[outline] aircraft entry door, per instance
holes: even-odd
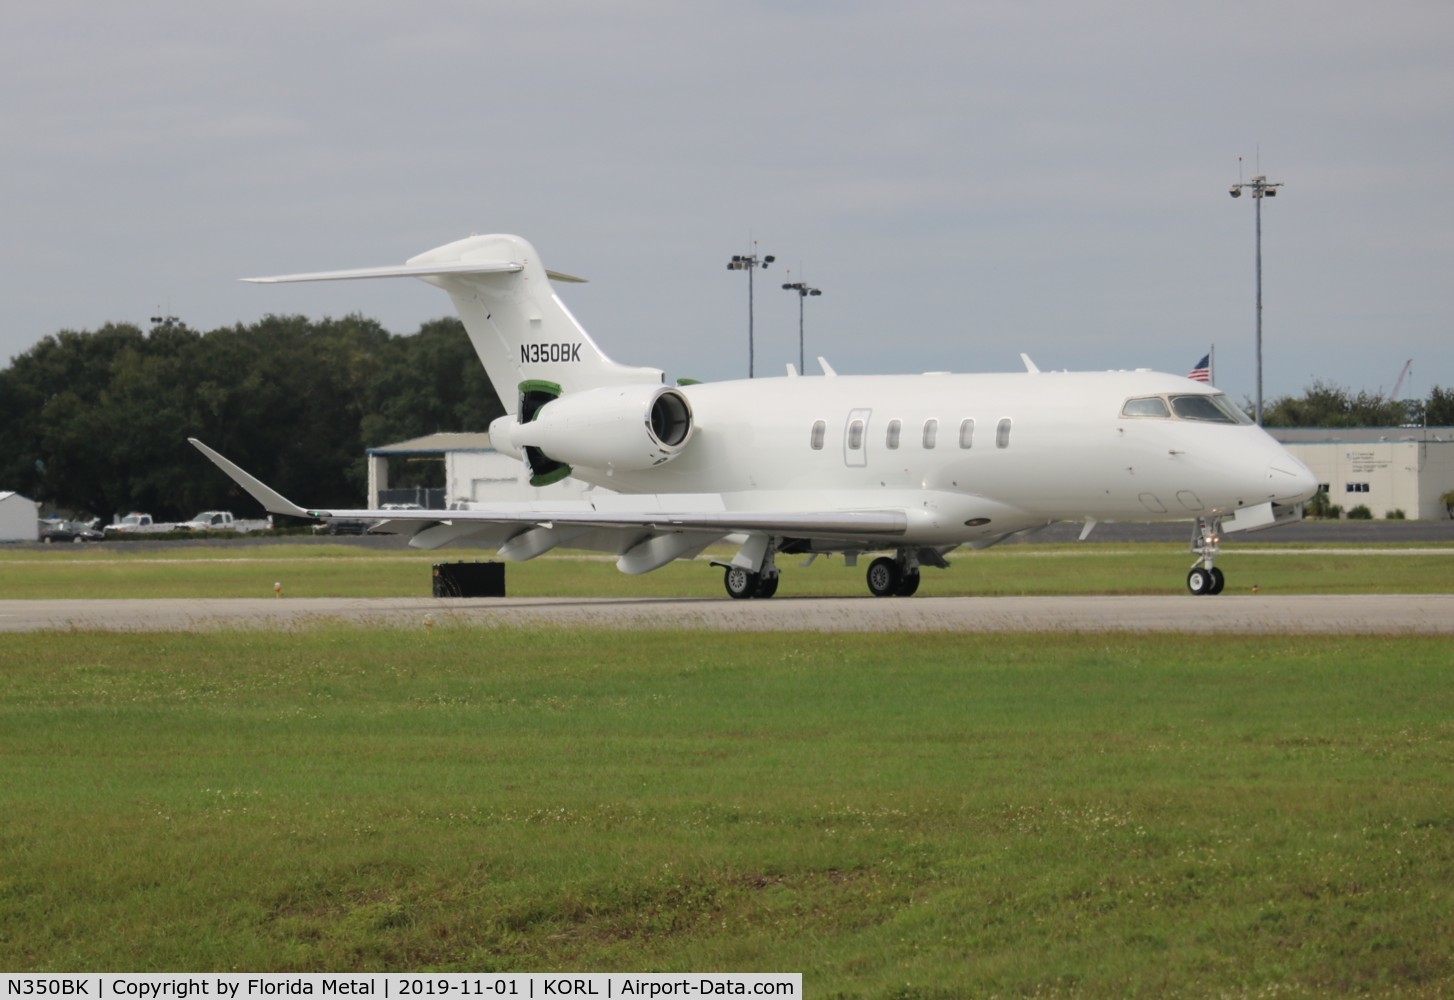
[[[844,448],[845,465],[851,467],[866,467],[867,453],[868,426],[872,409],[851,409],[845,425]]]

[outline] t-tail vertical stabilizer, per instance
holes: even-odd
[[[447,291],[506,410],[515,408],[524,383],[552,383],[559,386],[561,395],[609,385],[663,382],[662,370],[621,365],[606,357],[550,287],[550,274],[544,268],[533,245],[513,235],[486,235],[466,238],[410,259],[409,266],[429,266],[477,260],[508,261],[521,265],[517,272],[441,273],[425,279]],[[580,281],[563,275],[553,275],[561,280]]]
[[[415,276],[448,292],[498,396],[508,412],[515,413],[528,387],[550,386],[558,396],[600,387],[663,382],[662,370],[617,364],[604,354],[551,289],[550,279],[577,281],[582,280],[545,270],[533,245],[514,235],[495,234],[467,237],[411,258],[404,265],[244,279],[263,283]]]

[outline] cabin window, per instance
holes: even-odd
[[[822,450],[824,444],[826,428],[826,423],[822,420],[818,420],[812,426],[810,441],[810,445],[813,450]]]
[[[887,424],[885,446],[889,449],[896,449],[899,447],[902,425],[900,420],[894,419]]]
[[[1122,417],[1136,417],[1167,418],[1171,415],[1166,403],[1162,398],[1155,396],[1130,399],[1123,405]]]
[[[862,420],[854,420],[849,424],[848,432],[847,447],[851,450],[860,450],[863,445],[864,424]]]
[[[1002,449],[1007,448],[1010,440],[1011,424],[1011,418],[1003,418],[998,422],[996,434],[996,447]]]
[[[936,444],[938,423],[937,419],[932,418],[925,421],[923,429],[922,443],[924,449],[933,449]]]
[[[961,422],[959,430],[959,446],[963,449],[968,449],[972,447],[972,444],[975,422],[973,418],[967,418]]]

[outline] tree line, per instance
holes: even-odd
[[[130,324],[109,324],[96,331],[64,331],[45,338],[0,372],[0,489],[15,490],[54,510],[101,517],[138,508],[170,521],[215,506],[251,513],[255,504],[189,445],[186,438],[198,437],[292,498],[318,506],[358,507],[367,489],[366,449],[439,431],[483,431],[504,412],[457,318],[427,322],[414,335],[392,335],[373,321],[354,314],[337,320],[282,315],[204,333],[167,319],[145,331]],[[1300,396],[1274,399],[1263,410],[1267,426],[1454,426],[1454,391],[1436,386],[1426,400],[1407,403],[1317,382]],[[441,485],[437,466],[390,471],[394,485]]]
[[[1391,400],[1377,394],[1360,391],[1356,393],[1336,385],[1316,381],[1300,395],[1276,398],[1264,406],[1263,424],[1270,427],[1383,427],[1414,426],[1454,426],[1454,390],[1435,386],[1428,397],[1422,400]]]
[[[171,320],[144,331],[130,324],[109,324],[95,331],[65,331],[45,338],[0,372],[0,489],[15,490],[53,510],[104,517],[136,508],[170,521],[209,507],[252,513],[256,505],[186,441],[198,437],[289,496],[320,506],[359,507],[367,486],[366,448],[444,430],[484,430],[503,410],[457,318],[434,320],[407,337],[390,334],[374,321],[356,315],[314,322],[300,316],[269,316],[256,323],[200,332]]]

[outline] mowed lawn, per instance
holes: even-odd
[[[183,598],[271,597],[278,583],[283,597],[356,597],[429,596],[435,562],[490,560],[492,553],[478,548],[425,552],[405,549],[381,550],[341,544],[224,545],[182,544],[158,550],[118,544],[0,549],[0,599]],[[951,553],[949,569],[924,568],[922,596],[986,596],[1056,594],[1183,594],[1192,557],[1181,544],[1150,543],[1133,545],[1016,545]],[[1331,550],[1238,544],[1227,546],[1217,564],[1227,573],[1227,593],[1302,594],[1341,593],[1454,593],[1454,545],[1441,545],[1410,551],[1369,546]],[[735,549],[723,547],[697,559],[673,563],[640,577],[618,573],[611,557],[578,553],[552,553],[528,563],[507,565],[507,586],[510,596],[723,597],[722,571],[709,565],[712,558],[730,559]],[[805,568],[800,557],[780,557],[782,597],[866,595],[865,573],[869,556],[850,569],[841,557],[820,558]]]
[[[9,970],[343,969],[801,971],[809,997],[1385,995],[1444,996],[1454,988],[1454,649],[1442,638],[887,634],[849,636],[328,627],[284,633],[0,634],[0,967]]]

